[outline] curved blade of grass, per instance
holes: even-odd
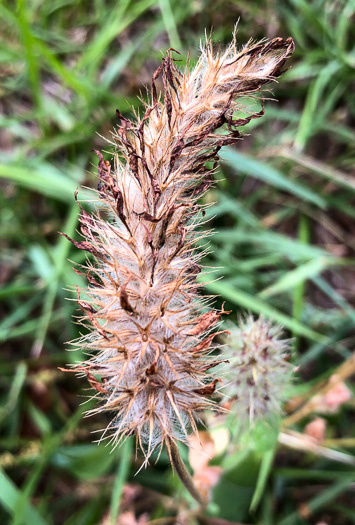
[[[38,318],[34,318],[27,321],[18,326],[0,329],[0,342],[8,341],[30,335],[38,331]],[[54,324],[61,321],[67,317],[66,312],[61,308],[51,314],[50,322]]]
[[[314,331],[298,321],[295,320],[254,296],[252,296],[245,292],[232,286],[226,281],[217,281],[206,285],[207,290],[215,294],[221,295],[225,299],[230,301],[252,311],[273,319],[298,335],[301,335],[311,340],[318,342],[326,342],[328,338]]]
[[[353,176],[336,169],[331,166],[309,156],[301,154],[291,149],[281,149],[280,154],[283,158],[287,158],[317,174],[326,178],[329,179],[336,184],[344,186],[354,191],[355,189],[355,180]]]
[[[101,86],[108,88],[119,75],[129,62],[129,61],[136,51],[142,46],[147,46],[150,42],[162,29],[163,25],[160,19],[155,24],[148,29],[144,34],[124,47],[118,54],[109,61],[102,74],[101,79]]]
[[[311,361],[319,358],[319,357],[326,349],[330,348],[334,351],[338,352],[341,357],[347,358],[349,350],[344,347],[340,342],[353,328],[353,321],[347,320],[339,325],[341,326],[335,328],[333,327],[329,337],[324,340],[325,341],[318,342],[310,347],[307,352],[300,356],[298,360],[298,366],[304,366]]]
[[[288,192],[295,195],[301,199],[312,203],[321,208],[326,208],[326,202],[324,198],[298,182],[289,179],[282,173],[269,165],[246,156],[231,148],[224,148],[222,157],[223,161],[228,164],[232,169],[259,179],[277,188]]]
[[[111,499],[110,514],[110,523],[113,525],[117,522],[123,488],[128,476],[131,459],[132,448],[133,446],[133,442],[131,438],[127,438],[120,448],[120,459],[113,487]]]
[[[312,280],[322,291],[322,292],[330,297],[332,301],[336,304],[348,315],[351,320],[355,323],[355,310],[347,300],[343,297],[324,279],[319,276],[313,276]]]
[[[131,4],[131,0],[125,0],[117,3],[115,8],[111,11],[107,17],[106,22],[81,56],[76,67],[79,70],[87,69],[87,74],[92,77],[96,72],[101,61],[104,57],[107,48],[113,39],[117,37],[120,33],[130,25],[150,7],[154,4],[154,0],[142,0]]]
[[[264,453],[262,460],[261,465],[258,476],[256,486],[250,506],[250,511],[252,512],[256,510],[259,504],[264,492],[267,480],[271,470],[275,453],[275,448],[274,448]]]
[[[297,239],[291,238],[279,233],[268,230],[255,230],[257,231],[243,229],[221,228],[218,233],[218,238],[215,239],[219,242],[226,242],[235,245],[243,243],[255,243],[262,248],[262,253],[282,254],[292,261],[305,259],[308,260],[317,257],[327,256],[328,252],[317,246],[301,242]]]
[[[328,480],[337,479],[347,479],[355,481],[355,473],[353,469],[348,471],[345,470],[341,471],[313,469],[304,469],[291,467],[285,468],[281,467],[274,470],[274,474],[282,476],[292,479],[312,479],[321,480],[330,479]]]
[[[6,178],[21,186],[48,196],[61,201],[67,202],[72,199],[73,194],[78,186],[77,182],[65,176],[57,169],[55,175],[51,174],[51,176],[43,171],[14,165],[6,164],[0,164],[0,178]]]
[[[51,319],[55,300],[57,293],[60,280],[62,274],[66,268],[66,259],[69,253],[70,248],[70,244],[65,237],[59,235],[58,244],[55,251],[55,268],[50,280],[44,300],[42,315],[38,324],[38,329],[36,339],[32,348],[32,355],[36,357],[40,355]],[[75,203],[70,210],[64,229],[70,237],[74,234],[78,219],[78,209]]]
[[[28,14],[29,6],[25,0],[18,0],[17,4],[18,16],[18,20],[20,28],[20,32],[23,42],[27,68],[28,72],[29,80],[32,92],[32,96],[40,115],[41,115],[43,108],[43,102],[42,95],[40,70],[35,50],[35,40],[31,31],[31,23],[29,13]]]
[[[330,82],[336,72],[340,69],[341,65],[338,61],[332,61],[325,66],[310,86],[302,115],[300,121],[298,130],[295,139],[295,148],[299,151],[303,150],[311,136],[314,135],[316,118],[318,110],[318,106],[326,85]]]
[[[329,488],[322,490],[320,494],[311,499],[307,504],[307,508],[309,509],[310,513],[314,513],[320,509],[326,506],[331,502],[340,494],[347,490],[353,482],[348,479],[344,479],[333,484]],[[292,525],[299,522],[299,513],[297,510],[279,522],[279,525]]]
[[[5,405],[0,407],[0,425],[6,417],[13,411],[16,406],[18,398],[25,381],[27,372],[27,365],[23,362],[21,362],[17,365],[15,375],[12,381],[7,401]]]
[[[84,405],[86,406],[81,405],[67,422],[63,429],[59,432],[54,433],[44,439],[43,444],[43,449],[42,453],[25,482],[21,491],[20,492],[13,510],[13,525],[22,525],[25,523],[31,523],[24,520],[30,500],[36,489],[46,467],[52,455],[62,442],[66,435],[76,427],[82,416],[84,411],[90,407],[90,402]],[[33,524],[38,525],[38,520]]]
[[[286,273],[272,285],[266,288],[260,293],[260,297],[267,298],[280,293],[293,290],[297,286],[303,283],[307,280],[320,274],[324,270],[337,262],[332,258],[321,257],[320,258],[309,261]]]
[[[11,329],[17,324],[29,318],[34,309],[41,303],[42,297],[42,293],[38,292],[34,294],[26,301],[22,299],[18,306],[2,321],[0,323],[0,335],[4,330],[5,332]]]
[[[167,35],[168,34],[171,47],[178,49],[182,47],[178,32],[177,27],[171,5],[169,0],[159,0],[159,6],[162,14],[163,20],[165,27]]]
[[[25,295],[34,293],[39,288],[34,285],[26,283],[13,283],[8,285],[0,287],[0,300],[3,300],[9,297],[13,297],[17,295]]]
[[[0,469],[0,502],[5,509],[12,515],[14,514],[21,494],[21,492],[7,475]],[[49,525],[33,506],[28,502],[23,513],[23,523],[26,523],[26,525]]]

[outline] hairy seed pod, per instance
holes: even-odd
[[[238,53],[235,39],[225,52],[215,54],[210,40],[202,49],[200,59],[194,69],[181,72],[176,67],[172,49],[168,50],[152,79],[150,102],[146,105],[143,117],[130,121],[117,110],[120,123],[114,135],[117,150],[113,166],[98,152],[98,166],[97,213],[90,215],[82,208],[80,218],[83,240],[79,242],[70,239],[76,247],[90,253],[95,263],[89,263],[86,271],[89,287],[85,291],[85,300],[79,298],[78,303],[83,312],[82,322],[89,327],[90,332],[75,343],[90,353],[89,359],[73,367],[75,371],[85,374],[102,403],[93,412],[109,411],[114,417],[105,432],[116,444],[126,436],[134,434],[147,459],[157,446],[186,440],[190,428],[197,433],[196,419],[202,410],[215,407],[211,398],[219,380],[207,371],[219,363],[211,354],[213,347],[213,331],[223,312],[210,308],[210,298],[199,297],[196,277],[201,269],[199,263],[202,253],[195,250],[196,242],[206,234],[196,231],[203,218],[203,208],[197,201],[210,187],[220,148],[235,141],[241,135],[237,128],[264,114],[263,98],[259,113],[240,118],[239,98],[243,97],[243,111],[245,115],[245,96],[254,96],[263,85],[277,78],[294,49],[293,39],[276,38],[266,43],[249,43]],[[156,85],[160,78],[165,94],[159,96]]]

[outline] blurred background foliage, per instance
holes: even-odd
[[[19,525],[74,525],[168,523],[221,525],[227,522],[270,525],[355,523],[355,426],[352,375],[354,371],[355,271],[354,81],[355,51],[354,1],[336,0],[233,1],[219,0],[26,0],[4,0],[0,5],[1,48],[0,57],[1,194],[0,339],[2,344],[0,390],[0,523]],[[84,255],[57,232],[77,235],[78,208],[72,195],[79,185],[94,186],[97,161],[92,148],[110,151],[106,139],[116,124],[115,108],[127,116],[142,106],[139,99],[168,46],[181,50],[183,62],[189,50],[191,63],[197,59],[200,39],[213,27],[215,43],[227,44],[239,18],[238,43],[253,39],[293,36],[297,50],[280,82],[272,86],[265,117],[246,126],[244,140],[223,151],[218,185],[204,199],[217,203],[210,209],[211,226],[216,230],[205,264],[217,268],[214,275],[224,277],[206,286],[206,292],[219,295],[233,311],[230,320],[245,310],[276,319],[294,339],[293,357],[299,377],[287,403],[280,434],[272,426],[259,427],[240,439],[232,420],[210,432],[214,443],[212,463],[219,471],[210,506],[200,515],[169,467],[166,454],[156,464],[134,476],[141,464],[130,441],[114,452],[93,442],[95,430],[105,427],[105,418],[82,419],[87,384],[57,369],[80,358],[80,352],[65,353],[65,342],[79,336],[79,328],[71,321],[77,310],[75,301],[64,300],[73,284],[84,285],[83,278],[72,271],[73,261],[82,263]],[[315,437],[306,427],[323,410],[323,434]]]

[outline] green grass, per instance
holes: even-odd
[[[116,123],[115,108],[129,116],[131,107],[140,108],[139,97],[167,47],[179,48],[184,58],[190,49],[193,63],[205,31],[213,27],[216,42],[227,43],[239,17],[238,41],[243,44],[251,37],[293,36],[297,47],[289,69],[271,90],[278,102],[267,101],[265,117],[248,124],[244,141],[223,150],[218,184],[205,199],[216,204],[207,212],[216,233],[211,239],[211,252],[203,263],[217,268],[211,278],[224,277],[206,286],[206,292],[218,295],[218,305],[225,299],[233,321],[245,310],[271,317],[282,324],[294,342],[294,358],[299,378],[289,396],[295,405],[306,402],[352,355],[354,345],[355,299],[354,295],[355,229],[354,139],[355,98],[353,87],[355,60],[354,35],[354,2],[342,0],[288,0],[281,2],[142,0],[103,0],[5,1],[0,5],[2,43],[0,50],[1,109],[0,214],[1,257],[0,268],[0,340],[2,344],[0,390],[0,523],[18,525],[97,525],[131,509],[154,520],[193,510],[194,504],[170,471],[165,451],[156,464],[134,476],[142,461],[134,455],[130,441],[110,454],[110,448],[92,443],[98,429],[105,425],[105,418],[82,419],[87,384],[59,371],[58,367],[81,359],[80,351],[66,352],[64,343],[80,335],[71,318],[76,312],[75,302],[66,300],[68,289],[85,281],[72,271],[73,262],[83,262],[83,255],[57,233],[61,230],[74,237],[79,213],[72,194],[79,185],[94,186],[97,160],[92,148],[110,150],[104,139]],[[353,400],[335,414],[325,416],[332,447],[347,454],[345,463],[280,447],[271,436],[266,446],[256,434],[239,442],[237,437],[228,449],[212,460],[224,470],[207,511],[211,525],[219,518],[250,524],[276,525],[326,523],[345,525],[355,521],[352,498],[354,470],[351,465],[355,441],[345,449],[337,439],[354,436]],[[291,428],[301,433],[314,414],[310,413],[293,424]],[[351,361],[345,368],[348,387],[353,389]],[[130,501],[127,481],[135,495]],[[191,518],[191,523],[203,523],[202,518]]]

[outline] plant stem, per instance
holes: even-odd
[[[195,500],[200,504],[204,506],[207,504],[207,499],[203,497],[196,487],[193,480],[181,458],[179,450],[177,445],[174,441],[167,437],[167,445],[172,465],[184,486]]]

